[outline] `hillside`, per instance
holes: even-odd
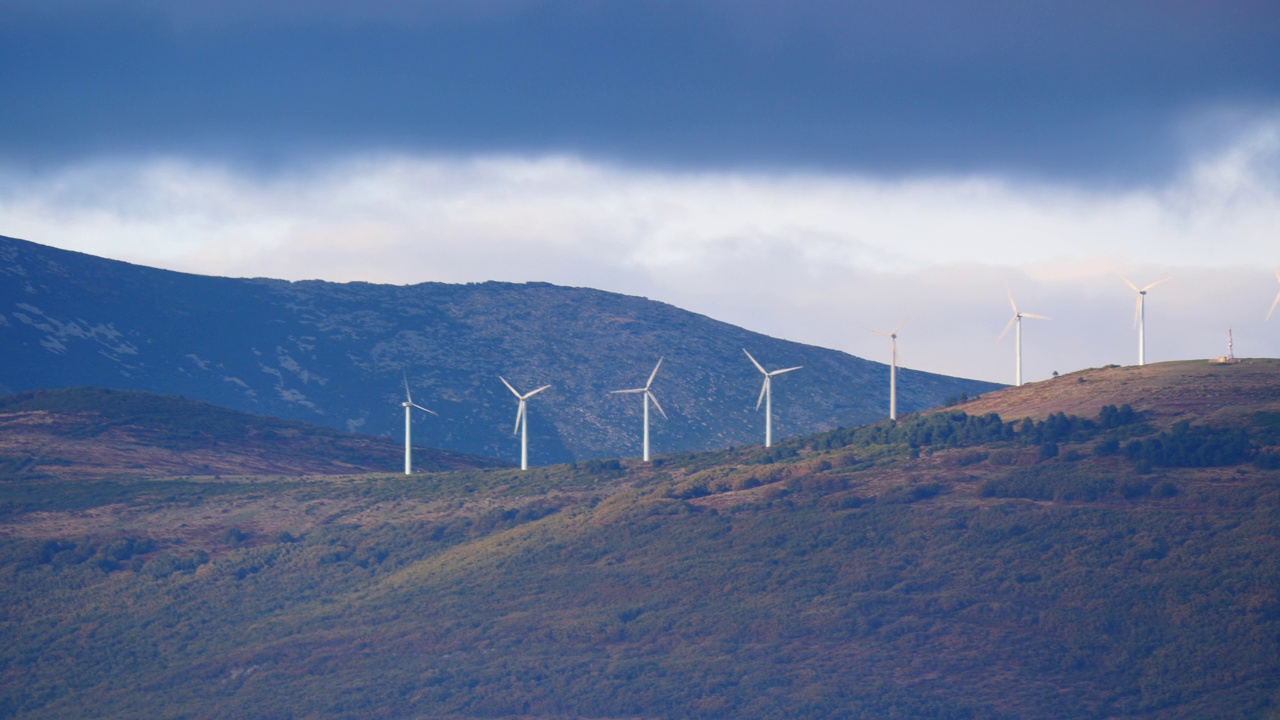
[[[529,283],[383,285],[205,277],[151,269],[0,237],[0,337],[7,359],[0,367],[0,393],[77,386],[115,387],[184,396],[229,408],[395,438],[401,436],[402,373],[407,374],[416,400],[440,414],[420,419],[423,444],[515,462],[520,451],[512,433],[516,401],[497,379],[501,374],[522,390],[549,383],[553,387],[529,405],[530,461],[539,464],[591,458],[637,456],[640,452],[640,404],[608,392],[641,384],[660,356],[666,359],[653,389],[670,418],[653,422],[653,448],[660,452],[719,448],[761,442],[764,419],[754,409],[761,378],[741,351],[745,346],[767,367],[804,365],[773,385],[776,438],[875,421],[887,413],[888,367],[844,354],[767,337],[658,302],[588,289]],[[905,370],[899,374],[899,409],[910,411],[940,405],[949,397],[981,394],[997,385]]]
[[[304,479],[276,477],[217,482],[165,479],[124,483],[0,483],[0,630],[0,714],[24,718],[96,717],[717,718],[1280,718],[1280,434],[1267,405],[1238,401],[1280,383],[1280,363],[1257,360],[1205,392],[1199,364],[1169,364],[1127,373],[1119,367],[1004,391],[993,397],[1007,417],[968,412],[984,399],[944,411],[788,440],[776,447],[665,455],[652,464],[596,460],[534,469]],[[1104,387],[1143,377],[1141,410]]]
[[[1119,366],[1084,370],[1019,388],[990,393],[958,406],[969,414],[996,413],[1007,420],[1028,417],[1040,421],[1053,412],[1088,416],[1096,414],[1102,406],[1128,404],[1154,424],[1167,427],[1181,420],[1210,421],[1221,424],[1246,424],[1259,412],[1280,413],[1280,386],[1276,374],[1280,361],[1272,359],[1244,359],[1236,364],[1219,364],[1202,361],[1182,361],[1123,367]]]
[[[77,480],[113,478],[117,479],[183,475],[346,474],[386,471],[403,466],[403,445],[392,440],[352,434],[298,422],[255,416],[177,397],[95,388],[75,388],[24,393],[0,397],[0,482],[21,479]],[[415,470],[438,471],[501,466],[495,460],[418,447],[415,452]]]

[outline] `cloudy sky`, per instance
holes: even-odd
[[[548,281],[647,296],[769,334],[884,360],[888,343],[863,328],[890,329],[903,320],[900,355],[908,367],[1006,382],[1013,379],[1013,346],[995,340],[1011,314],[1006,287],[1024,310],[1053,318],[1024,325],[1026,379],[1137,358],[1132,294],[1118,274],[1141,285],[1170,276],[1148,296],[1148,360],[1200,358],[1223,354],[1232,327],[1239,356],[1280,356],[1280,312],[1267,324],[1280,264],[1280,4],[1250,0],[1139,2],[636,0],[220,0],[5,0],[0,9],[0,234],[138,263],[206,274],[384,282]]]

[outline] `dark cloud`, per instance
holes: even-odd
[[[1280,43],[1273,42],[1280,6],[1265,3],[935,2],[627,2],[491,0],[480,2],[227,2],[215,4],[88,0],[51,4],[19,0],[0,13],[0,81],[6,92],[6,111],[0,114],[0,161],[41,163],[103,154],[168,153],[226,156],[265,162],[372,149],[442,153],[570,151],[654,165],[857,168],[885,173],[990,170],[1041,175],[1137,180],[1170,170],[1180,122],[1210,108],[1280,103]]]

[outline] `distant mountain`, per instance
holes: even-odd
[[[0,392],[76,386],[103,386],[179,395],[243,411],[289,418],[375,435],[400,436],[404,372],[418,401],[441,414],[416,418],[423,444],[516,461],[515,400],[497,379],[502,374],[522,391],[545,383],[554,386],[529,404],[530,459],[536,463],[639,454],[641,406],[634,396],[609,395],[610,390],[640,386],[659,357],[667,358],[653,388],[670,418],[652,423],[655,453],[725,447],[762,441],[764,419],[754,410],[761,379],[742,352],[744,346],[767,367],[803,365],[805,369],[779,378],[773,385],[776,439],[874,421],[886,413],[888,367],[846,354],[768,337],[658,302],[596,290],[535,283],[423,284],[407,286],[206,277],[153,269],[0,237],[0,338],[6,353],[0,368]],[[899,376],[899,408],[904,412],[940,405],[953,396],[976,395],[999,386],[904,369]]]
[[[1275,718],[1280,701],[1280,360],[1253,360],[1227,367],[1190,362],[1095,370],[996,393],[943,411],[785,440],[777,446],[666,455],[654,462],[598,460],[521,470],[469,470],[401,480],[385,476],[160,479],[132,482],[0,482],[1,716],[22,718],[253,717],[436,718],[762,718],[1140,719]]]
[[[74,480],[192,475],[328,474],[398,472],[403,468],[403,444],[392,439],[358,435],[298,422],[248,414],[182,398],[141,392],[93,388],[75,388],[30,392],[0,397],[0,479],[57,479]],[[415,448],[414,470],[434,471],[497,467],[501,463],[491,459],[426,448]]]

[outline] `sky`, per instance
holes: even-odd
[[[0,234],[146,265],[215,275],[396,283],[542,281],[645,296],[775,336],[887,361],[888,343],[866,329],[900,329],[900,359],[906,367],[1002,382],[1014,380],[1013,337],[996,340],[1017,306],[1052,319],[1024,321],[1024,378],[1033,381],[1091,366],[1136,363],[1135,296],[1120,276],[1142,285],[1170,277],[1147,295],[1147,361],[1217,357],[1231,329],[1237,356],[1280,356],[1280,315],[1264,321],[1280,281],[1280,4],[1256,1],[871,2],[723,0],[374,0],[367,2],[268,0],[2,0],[0,15]]]

